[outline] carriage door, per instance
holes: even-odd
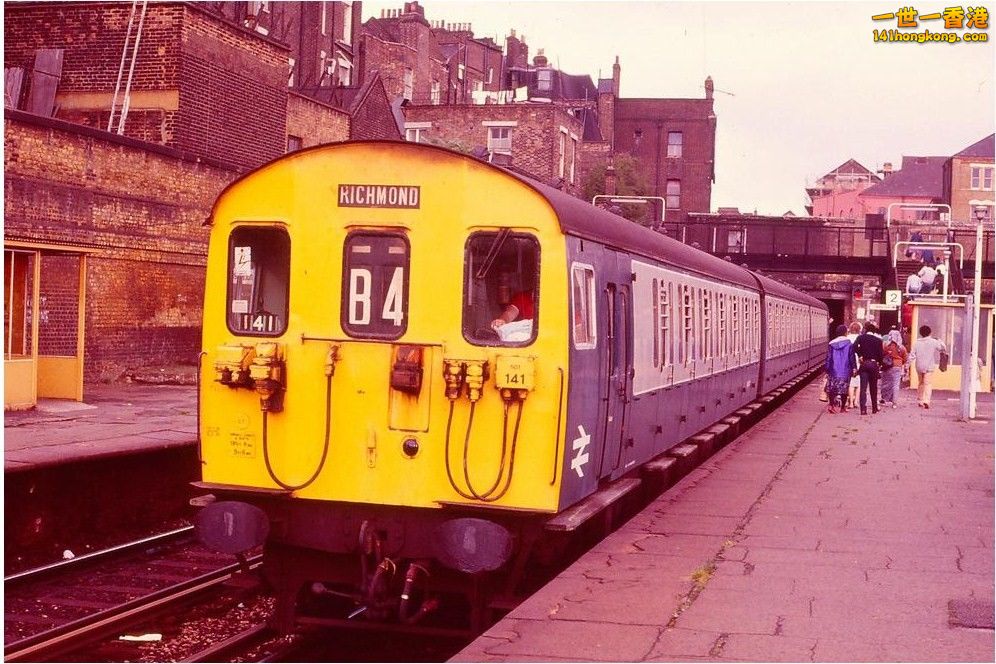
[[[605,355],[607,364],[602,389],[605,417],[603,424],[603,447],[600,476],[612,474],[619,469],[625,443],[627,414],[630,400],[632,373],[631,369],[632,357],[630,321],[631,315],[630,286],[611,282],[606,285],[604,293],[607,323],[604,328],[603,344],[607,351]]]

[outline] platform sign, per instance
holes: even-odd
[[[894,309],[900,307],[902,303],[902,290],[885,290],[885,304],[890,308]]]

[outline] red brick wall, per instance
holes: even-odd
[[[302,148],[320,144],[348,140],[350,136],[350,119],[348,114],[344,111],[297,94],[292,93],[288,100],[287,133],[302,139]]]
[[[655,189],[652,195],[665,196],[666,180],[677,179],[681,182],[681,209],[667,211],[668,221],[682,221],[688,212],[710,212],[715,136],[715,119],[709,120],[713,108],[711,99],[616,99],[614,113],[614,151],[631,153],[641,162],[644,175]],[[667,134],[672,131],[683,132],[683,155],[679,159],[666,157]],[[643,136],[637,141],[634,134],[639,129]]]
[[[544,183],[553,184],[559,179],[559,133],[562,126],[579,137],[583,134],[580,122],[557,106],[541,104],[504,105],[408,106],[405,111],[406,122],[433,122],[428,134],[430,139],[456,143],[468,149],[488,146],[488,128],[481,122],[490,121],[514,121],[518,123],[511,131],[512,152],[511,165],[530,174]],[[564,189],[575,195],[580,194],[581,184],[580,173],[576,173],[575,184]],[[578,152],[584,152],[580,142]],[[568,145],[568,161],[570,152]]]
[[[159,143],[241,168],[252,168],[282,153],[285,147],[287,94],[287,47],[206,12],[193,3],[150,3],[144,22],[131,90],[132,100],[125,128],[126,136]],[[56,118],[106,129],[130,13],[131,3],[32,3],[5,6],[5,66],[32,67],[37,48],[64,48],[63,70],[58,93]]]
[[[182,37],[183,47],[179,102],[180,112],[176,144],[183,151],[205,156],[239,168],[253,168],[284,153],[286,147],[287,79],[287,50],[282,47],[188,7]]]
[[[176,152],[53,120],[45,120],[10,111],[5,118],[5,238],[96,247],[97,251],[88,261],[85,377],[89,380],[115,377],[130,367],[196,361],[199,343],[207,230],[203,224],[218,193],[237,173],[181,159]],[[69,289],[64,266],[53,264],[56,276],[43,272],[42,283],[52,283],[63,298]],[[75,339],[76,319],[67,313],[58,315],[54,334]],[[46,342],[54,348],[60,343],[53,338]]]
[[[358,140],[372,139],[398,140],[403,138],[395,120],[388,98],[383,85],[380,81],[375,81],[371,86],[367,94],[359,103],[353,114],[350,131],[350,138]]]

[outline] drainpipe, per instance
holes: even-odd
[[[654,189],[655,196],[660,196],[659,185],[660,181],[661,159],[662,135],[662,124],[659,120],[657,124],[656,149],[655,154],[655,191]]]

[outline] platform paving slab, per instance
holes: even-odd
[[[56,400],[41,400],[35,410],[5,412],[3,437],[5,472],[19,471],[58,465],[83,460],[196,444],[196,388],[189,386],[116,383],[86,385],[83,402]]]
[[[980,395],[979,422],[958,422],[958,404],[949,393],[935,393],[935,408],[917,409],[912,392],[904,391],[897,409],[884,409],[877,415],[828,414],[815,382],[787,401],[780,410],[722,449],[456,656],[453,661],[991,661],[996,653],[991,622],[994,590],[993,551],[993,396]]]

